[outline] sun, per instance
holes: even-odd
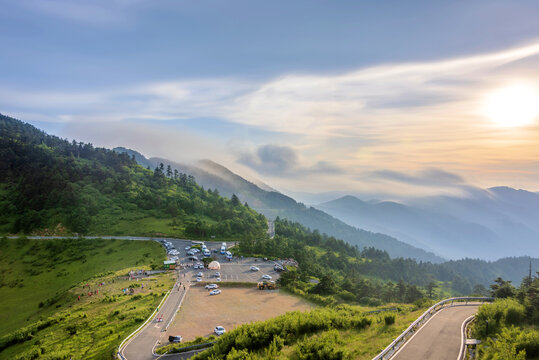
[[[482,114],[499,126],[508,127],[520,127],[532,124],[536,120],[539,115],[539,92],[533,86],[522,84],[514,84],[496,90],[486,96],[483,102]]]

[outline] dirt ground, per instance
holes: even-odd
[[[255,288],[221,288],[222,293],[214,296],[209,296],[209,291],[201,287],[196,286],[190,288],[174,321],[167,331],[167,335],[181,335],[185,341],[190,341],[199,336],[205,336],[212,335],[214,327],[219,325],[230,331],[241,324],[268,319],[290,311],[304,311],[313,308],[314,306],[297,297],[277,291],[262,291]]]

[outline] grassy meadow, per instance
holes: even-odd
[[[0,265],[0,321],[0,359],[68,358],[79,359],[110,359],[120,341],[142,323],[151,313],[174,282],[172,273],[162,274],[138,281],[130,280],[125,276],[129,270],[147,269],[153,264],[161,263],[165,256],[164,250],[160,244],[151,241],[95,240],[74,239],[68,240],[48,240],[10,239],[3,238],[1,242]],[[134,288],[135,295],[124,295],[122,288]],[[92,296],[88,296],[89,291],[93,292]]]

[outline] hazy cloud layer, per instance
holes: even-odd
[[[530,188],[537,187],[539,149],[536,145],[539,127],[504,129],[496,127],[479,113],[483,99],[493,89],[517,81],[539,83],[539,67],[531,68],[530,64],[538,64],[539,43],[486,54],[420,63],[387,64],[336,74],[289,74],[269,79],[242,79],[230,77],[153,82],[115,88],[78,90],[74,89],[41,91],[0,87],[0,108],[6,113],[23,119],[67,123],[71,130],[60,135],[87,139],[87,129],[104,124],[114,132],[139,132],[128,144],[116,143],[139,149],[150,155],[170,156],[162,149],[163,139],[174,133],[178,143],[191,144],[182,151],[170,151],[194,157],[207,157],[230,162],[224,165],[243,166],[265,176],[271,185],[300,189],[309,179],[310,190],[330,190],[336,188],[362,189],[378,187],[372,180],[386,181],[401,184],[388,189],[395,192],[406,192],[406,186],[453,187],[464,182],[460,174],[471,183],[483,186],[503,184]],[[245,133],[223,133],[220,139],[209,139],[204,130],[195,129],[196,118],[213,117],[245,128]],[[250,142],[249,128],[259,128],[267,131],[266,145]],[[283,134],[295,139],[293,143],[283,143]],[[178,119],[186,122],[181,131],[177,129]],[[521,165],[516,170],[510,165],[516,161]],[[218,152],[211,156],[208,146]],[[97,139],[106,136],[95,131]],[[521,64],[525,64],[526,72],[521,71]],[[153,127],[160,131],[147,131]]]
[[[338,174],[342,173],[341,169],[331,163],[323,161],[319,161],[309,165],[309,161],[301,162],[298,154],[293,148],[286,146],[281,146],[270,144],[261,146],[253,152],[241,154],[238,158],[238,162],[251,168],[262,174],[276,176],[286,176],[299,177],[310,174]]]
[[[440,169],[432,168],[421,169],[417,174],[412,174],[388,170],[378,170],[371,173],[367,176],[376,179],[402,183],[414,185],[442,187],[449,186],[459,186],[466,183],[461,176]]]

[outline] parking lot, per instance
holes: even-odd
[[[274,270],[274,263],[271,261],[263,261],[262,259],[250,258],[239,258],[235,257],[230,261],[223,255],[219,253],[221,242],[206,242],[205,244],[211,252],[211,257],[215,258],[221,265],[220,276],[222,282],[250,282],[255,283],[263,280],[262,275],[270,275],[275,282],[279,277],[279,273]],[[185,248],[192,245],[190,240],[169,240],[179,252],[179,259],[180,263],[188,265],[187,269],[181,271],[181,275],[185,280],[195,282],[199,272],[202,273],[202,282],[216,282],[215,270],[203,269],[196,269],[192,266],[198,262],[194,261],[189,261]],[[260,268],[259,272],[250,270],[251,265]],[[202,263],[203,254],[199,253],[195,255],[200,259],[199,263]],[[229,251],[234,252],[233,248]]]
[[[276,291],[258,290],[254,287],[248,288],[234,288],[224,287],[221,294],[213,296],[209,295],[209,291],[200,286],[192,286],[188,292],[181,308],[167,332],[168,335],[181,335],[185,341],[193,340],[199,336],[213,335],[213,329],[218,325],[223,326],[228,332],[241,324],[268,319],[290,311],[304,311],[312,309],[313,305],[298,297]]]

